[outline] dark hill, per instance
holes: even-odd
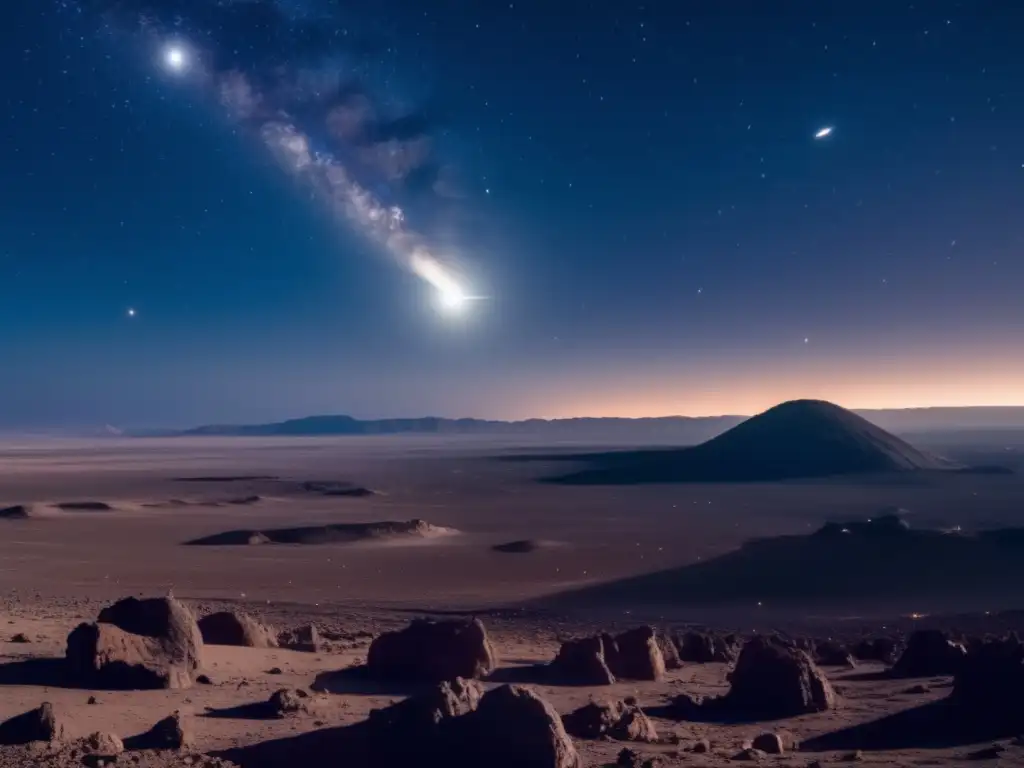
[[[669,482],[746,482],[825,477],[839,475],[963,469],[956,465],[920,450],[848,410],[824,401],[799,400],[783,403],[745,421],[722,434],[692,448],[596,454],[588,457],[573,457],[587,460],[591,468],[555,479],[559,482],[577,484],[615,484]]]

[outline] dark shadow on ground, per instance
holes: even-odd
[[[814,752],[844,750],[875,751],[920,748],[938,749],[971,745],[1017,735],[1022,723],[1014,725],[1001,724],[987,718],[971,717],[969,713],[943,700],[908,709],[867,723],[848,727],[801,742],[801,750]]]
[[[495,670],[486,678],[487,682],[507,684],[560,685],[559,681],[553,676],[549,665],[537,663],[518,666],[511,666],[501,667]]]
[[[296,766],[343,765],[348,768],[386,768],[398,763],[381,758],[379,744],[375,749],[365,722],[349,726],[316,730],[296,736],[272,740],[245,747],[234,748],[210,754],[244,768],[292,768]]]
[[[534,604],[550,608],[616,604],[670,604],[674,605],[727,604],[807,605],[813,603],[832,606],[871,603],[879,600],[913,605],[915,600],[947,600],[985,595],[989,599],[1012,604],[1024,597],[1024,529],[1007,529],[968,533],[902,529],[871,530],[871,524],[833,523],[810,535],[774,537],[749,541],[738,549],[706,561],[541,598]]]
[[[207,718],[220,719],[263,720],[281,719],[279,715],[267,701],[244,704],[225,708],[207,708],[202,716]]]
[[[428,684],[383,680],[373,677],[365,665],[359,665],[339,670],[322,672],[317,675],[310,687],[312,691],[333,694],[402,696],[425,692],[431,688]]]
[[[64,658],[35,658],[0,664],[0,686],[7,685],[51,687],[75,689],[86,689],[77,683],[69,672],[66,662]]]

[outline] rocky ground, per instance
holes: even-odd
[[[247,766],[363,764],[376,747],[379,759],[365,764],[385,765],[389,739],[403,739],[402,723],[375,732],[369,741],[338,736],[358,732],[373,711],[432,689],[426,682],[350,671],[366,664],[371,641],[381,633],[404,627],[412,616],[382,611],[333,610],[328,606],[258,606],[228,603],[192,603],[190,609],[200,616],[223,610],[243,611],[280,631],[315,623],[321,640],[317,651],[204,644],[196,681],[186,688],[153,690],[108,690],[91,687],[69,674],[65,657],[67,634],[81,622],[94,622],[103,604],[82,600],[30,602],[22,599],[4,601],[0,622],[0,722],[50,703],[57,723],[55,739],[0,746],[0,766],[138,765],[143,766]],[[671,706],[682,693],[693,699],[717,697],[729,691],[729,662],[685,662],[654,680],[619,679],[608,685],[583,684],[550,674],[544,667],[558,655],[562,641],[609,628],[561,618],[498,613],[483,617],[497,664],[479,669],[484,691],[512,683],[530,688],[562,716],[592,702],[618,702],[644,710],[657,737],[653,742],[624,741],[605,732],[594,738],[569,737],[580,762],[562,764],[546,759],[524,763],[556,767],[575,765],[716,765],[743,759],[798,766],[852,761],[886,766],[958,764],[966,758],[1024,765],[1024,749],[1007,729],[956,734],[940,720],[928,721],[929,705],[947,699],[952,689],[952,676],[917,668],[915,677],[889,677],[884,663],[867,661],[820,667],[835,693],[834,707],[777,719],[708,709],[705,717]],[[182,745],[166,742],[158,749],[138,737],[177,712],[186,735]],[[103,755],[82,739],[98,732],[116,735],[129,746],[121,755]],[[748,749],[752,743],[770,746],[774,741],[753,741],[767,733],[778,735],[783,754],[766,754]],[[308,694],[292,704],[266,704],[279,689],[296,689]],[[337,749],[356,749],[348,763],[342,753],[325,762],[323,745],[339,738]],[[511,715],[504,723],[511,732],[520,726]],[[456,754],[447,764],[464,765]],[[0,725],[0,741],[9,740]]]

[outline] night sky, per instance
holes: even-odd
[[[3,3],[0,12],[0,364],[0,427],[182,425],[270,420],[304,415],[528,417],[750,413],[785,399],[816,396],[853,407],[1024,404],[1024,4],[1003,0],[831,1],[768,0],[554,3],[549,0],[380,0],[374,3],[318,0],[37,0]]]

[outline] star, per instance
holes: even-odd
[[[133,308],[128,308],[126,312],[127,316],[130,318],[134,318],[136,315],[136,310]]]
[[[187,57],[183,48],[178,45],[169,45],[164,52],[164,60],[167,67],[174,72],[179,72],[183,70],[187,63]]]

